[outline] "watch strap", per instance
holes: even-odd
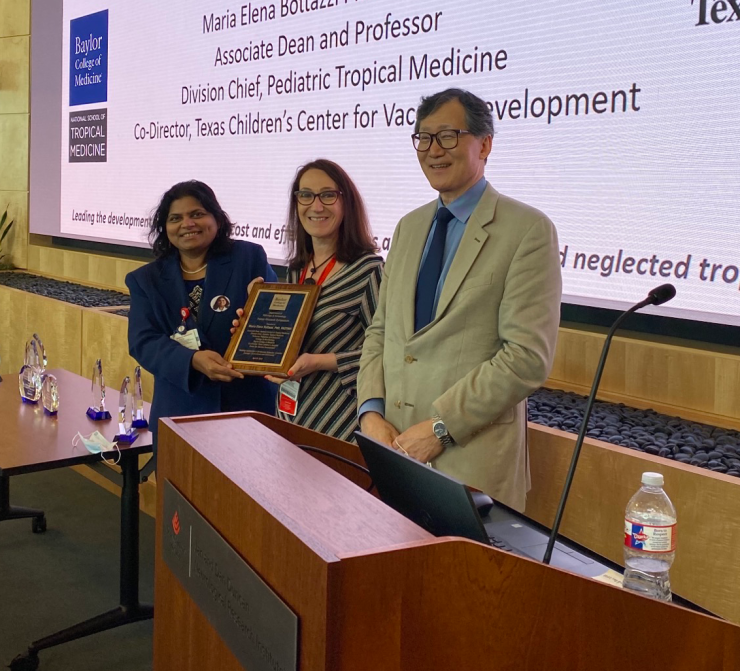
[[[433,428],[440,424],[444,429],[444,433],[439,436],[435,430],[435,435],[443,446],[444,448],[450,447],[454,445],[454,441],[447,430],[442,419],[438,414],[434,414],[432,418],[433,420]]]

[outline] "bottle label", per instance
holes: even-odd
[[[624,545],[632,549],[639,550],[644,552],[659,553],[667,553],[675,551],[676,533],[676,524],[664,526],[659,526],[645,525],[625,518],[625,530]]]

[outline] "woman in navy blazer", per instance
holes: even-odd
[[[177,183],[165,193],[153,217],[149,234],[156,260],[128,274],[125,280],[131,296],[128,335],[130,355],[141,365],[153,374],[155,385],[150,421],[156,445],[157,420],[161,417],[253,409],[274,415],[276,387],[261,376],[243,376],[222,358],[230,339],[230,326],[238,308],[245,306],[249,282],[258,277],[276,282],[276,275],[268,263],[264,249],[254,243],[231,240],[232,224],[210,188],[201,181]]]

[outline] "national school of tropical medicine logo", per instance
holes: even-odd
[[[107,102],[108,68],[108,9],[70,20],[70,44],[69,107]],[[107,139],[107,107],[91,109],[73,110],[69,112],[69,148],[68,159],[70,163],[106,162],[108,150]]]
[[[108,64],[108,9],[74,19],[70,21],[70,45],[69,106],[107,102]]]

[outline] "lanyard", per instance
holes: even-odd
[[[336,257],[334,257],[327,265],[316,283],[319,287],[323,283],[326,278],[333,268],[336,263]],[[299,280],[299,284],[303,284],[307,274],[308,266],[305,266],[302,272]]]

